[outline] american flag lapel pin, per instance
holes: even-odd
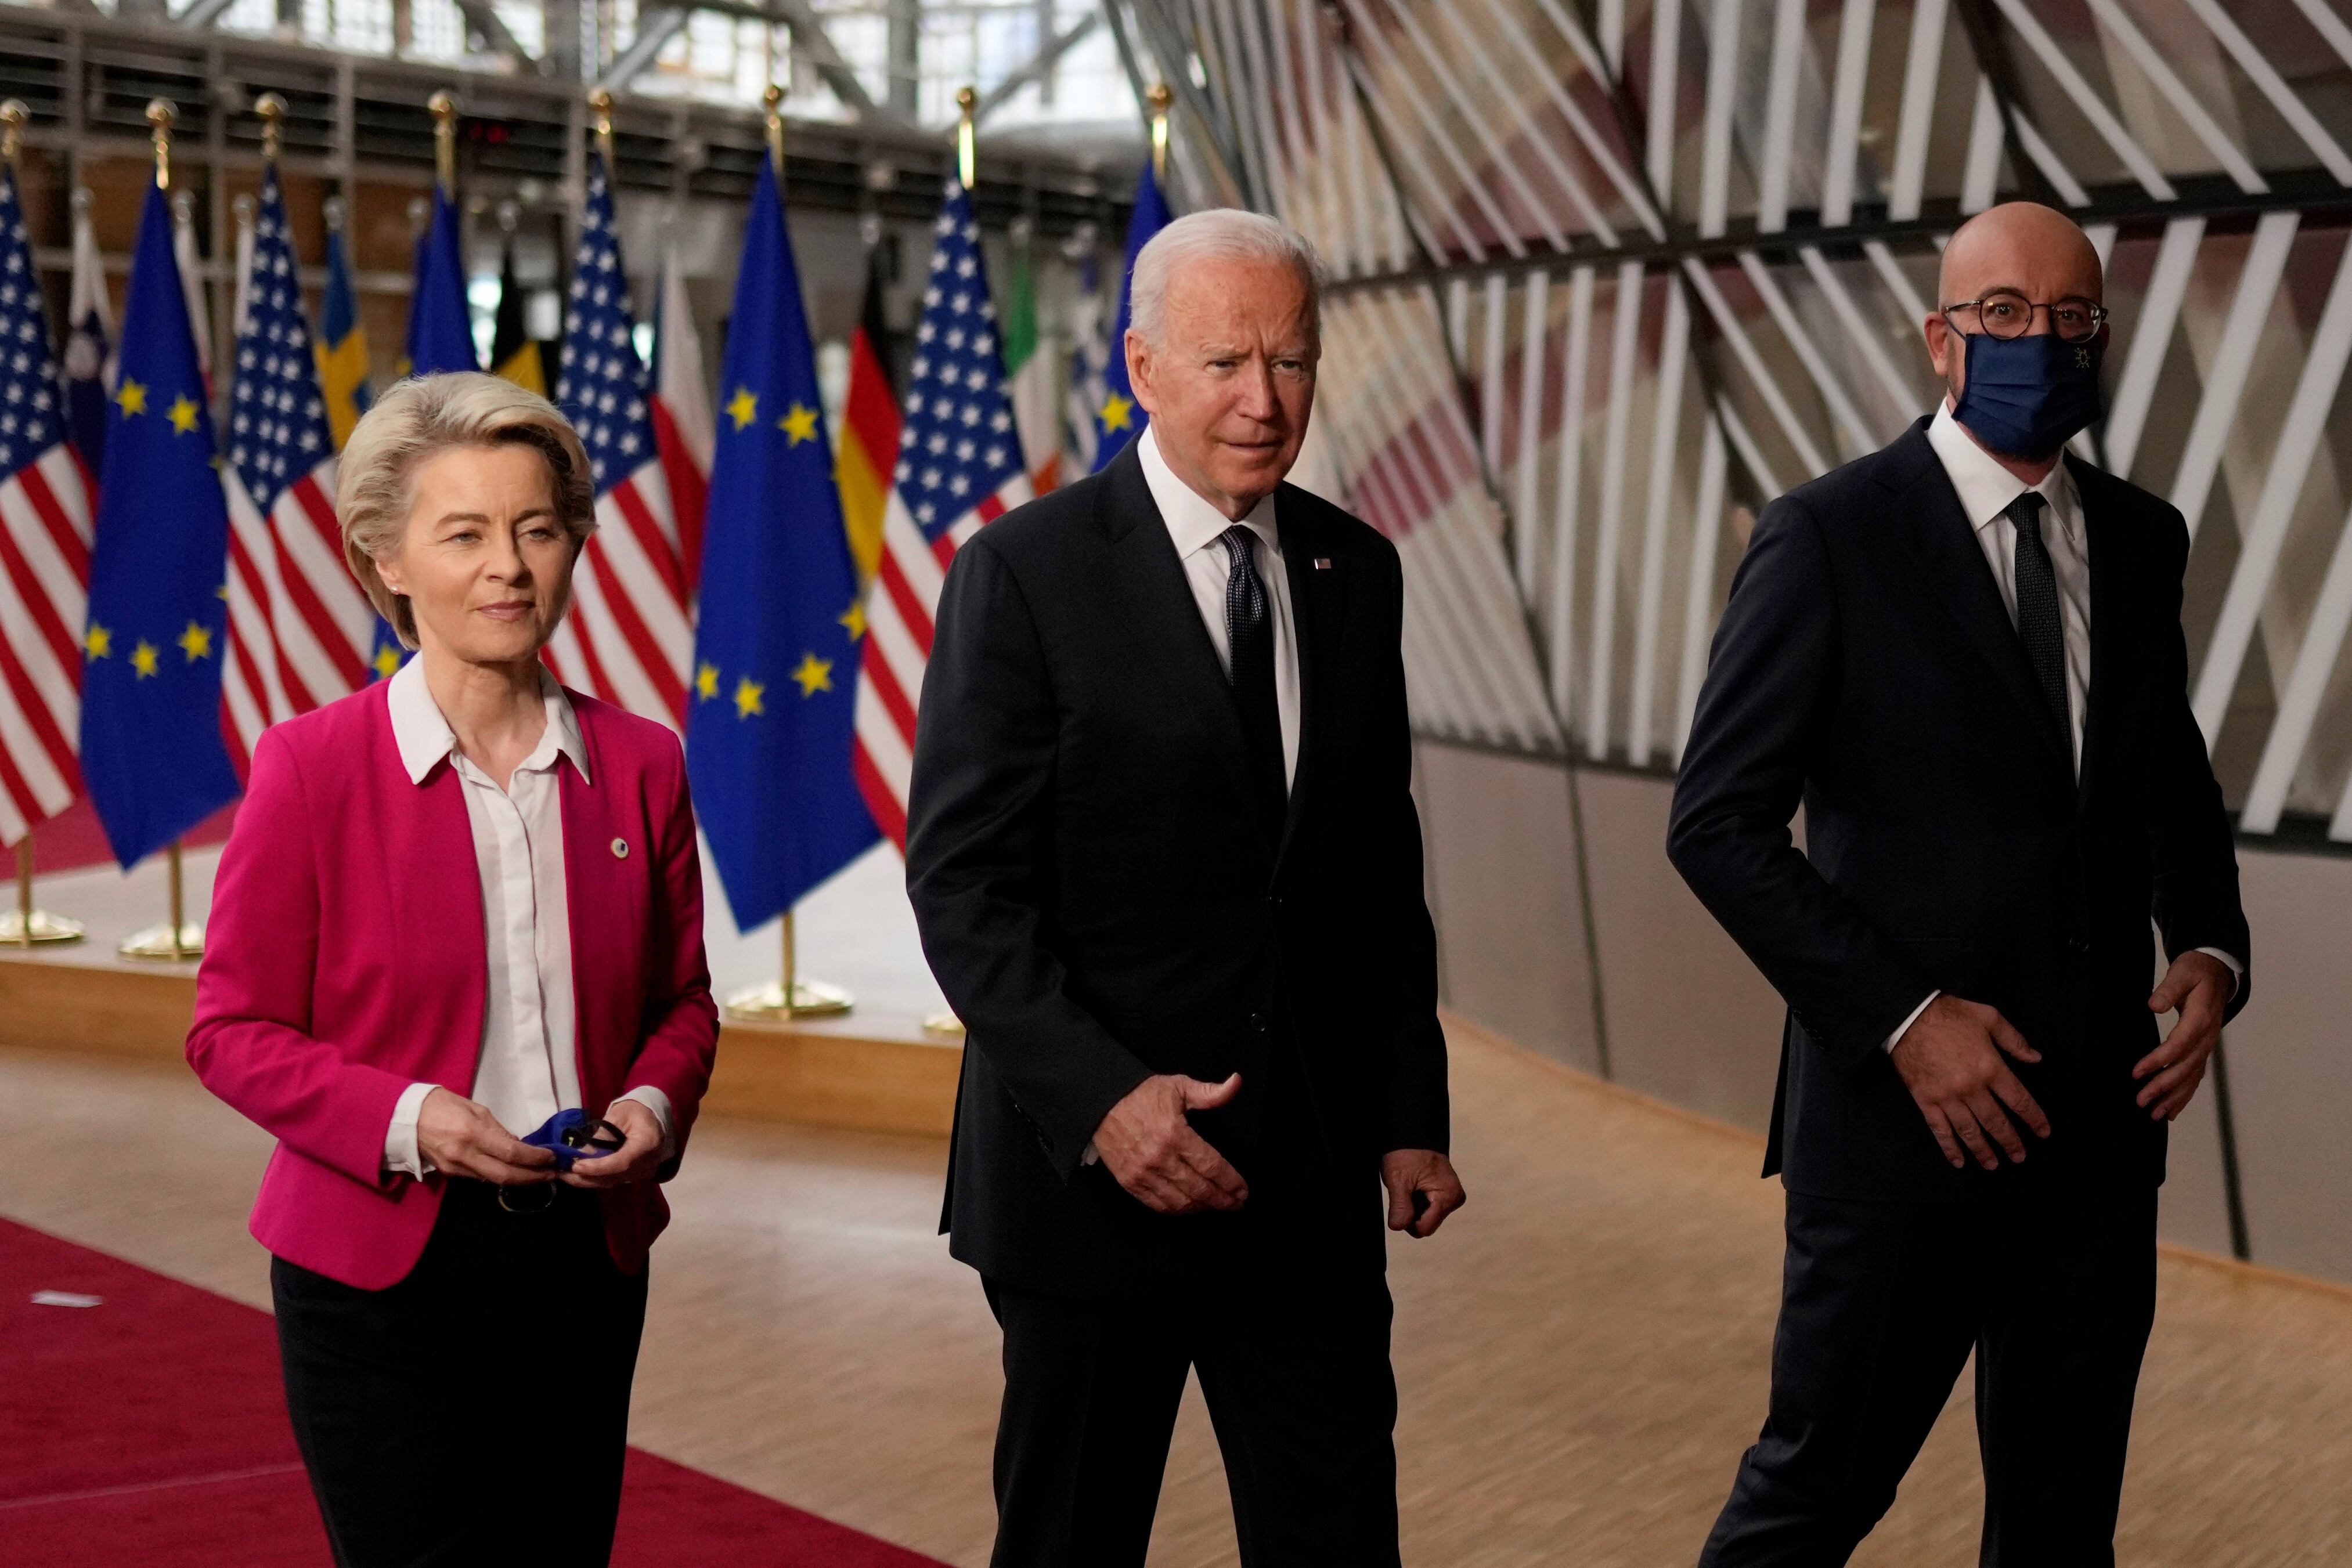
[[[1316,557],[1312,559],[1313,570],[1332,570],[1333,564],[1332,559],[1328,557]]]

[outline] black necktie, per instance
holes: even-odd
[[[2005,510],[2016,528],[2014,573],[2018,631],[2045,699],[2070,749],[2072,742],[2063,622],[2053,568],[2041,527],[2045,497],[2030,490],[2017,497]]]
[[[1228,679],[1241,717],[1249,769],[1262,821],[1277,838],[1286,804],[1287,786],[1275,674],[1275,643],[1272,604],[1255,564],[1256,536],[1248,528],[1237,525],[1219,536],[1231,561],[1225,607],[1229,654]]]

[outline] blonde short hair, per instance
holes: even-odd
[[[591,465],[580,438],[560,411],[546,399],[501,378],[475,371],[406,378],[391,387],[358,422],[339,460],[336,501],[347,564],[373,603],[409,649],[418,645],[413,608],[385,586],[376,559],[395,550],[410,518],[413,476],[425,461],[452,448],[521,444],[537,450],[549,465],[557,517],[578,549],[595,528]]]

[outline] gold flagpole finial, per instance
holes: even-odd
[[[29,117],[29,108],[20,99],[11,98],[0,102],[0,160],[13,175],[20,154],[22,131]]]
[[[1146,94],[1150,114],[1150,125],[1152,170],[1156,183],[1165,184],[1168,150],[1169,116],[1173,96],[1172,91],[1165,82],[1156,82]]]
[[[152,138],[154,149],[157,188],[170,189],[170,131],[176,119],[176,108],[169,99],[158,98],[150,100],[145,110],[145,118],[152,128]]]
[[[956,100],[959,110],[957,138],[958,167],[961,183],[968,193],[972,188],[976,175],[975,122],[974,112],[978,99],[975,88],[968,85],[957,90]]]
[[[781,106],[786,96],[786,89],[780,84],[772,81],[762,92],[765,132],[769,154],[781,195],[784,171],[784,130]]]
[[[615,163],[612,119],[613,96],[606,89],[597,88],[590,92],[587,101],[593,116],[593,128],[598,150],[605,162],[607,180],[615,178]]]
[[[435,131],[437,180],[442,192],[455,198],[455,142],[457,105],[454,94],[445,89],[437,90],[427,99],[426,108],[435,120]]]
[[[288,111],[288,104],[283,97],[274,92],[264,92],[254,102],[254,111],[263,121],[263,155],[266,161],[275,162],[280,156],[283,120]]]

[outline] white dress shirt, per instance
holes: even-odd
[[[479,1055],[470,1094],[518,1138],[533,1131],[560,1111],[581,1107],[559,765],[565,758],[587,779],[587,756],[576,716],[553,675],[541,671],[547,722],[540,742],[502,788],[458,750],[449,726],[429,691],[421,658],[412,660],[392,678],[386,699],[397,749],[411,783],[420,786],[446,760],[462,783],[482,893],[488,986]],[[396,1103],[384,1142],[384,1167],[391,1172],[421,1177],[431,1170],[417,1147],[417,1123],[423,1103],[436,1084],[412,1083]],[[622,1096],[647,1105],[661,1125],[666,1155],[673,1142],[671,1108],[664,1092],[646,1085]]]
[[[2090,564],[2081,500],[2063,456],[2039,484],[2030,486],[2004,466],[1957,422],[1948,396],[1937,409],[1927,435],[1944,468],[1990,568],[2013,627],[2018,618],[2015,570],[2017,529],[2006,508],[2030,489],[2044,498],[2042,536],[2052,561],[2061,613],[2073,761],[2077,780],[2081,772],[2090,675],[2091,643]],[[1883,1044],[1889,1051],[1941,990],[1930,992]],[[2224,962],[2235,978],[2243,976],[2243,963],[2220,949],[2200,948]]]
[[[1218,658],[1230,675],[1230,652],[1225,597],[1231,576],[1231,557],[1218,538],[1235,524],[1172,472],[1160,450],[1153,427],[1147,425],[1137,444],[1144,476],[1179,557]],[[1274,495],[1268,494],[1239,522],[1256,537],[1255,563],[1273,611],[1275,682],[1286,782],[1295,779],[1300,728],[1300,707],[1297,644],[1286,565],[1280,546]]]

